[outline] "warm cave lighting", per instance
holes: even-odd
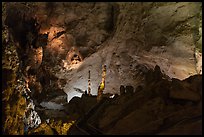
[[[68,70],[72,70],[77,69],[81,66],[83,62],[81,61],[82,62],[77,62],[75,65],[74,63],[72,64],[73,63],[69,64],[70,63],[66,60],[62,60],[63,66],[64,69]]]
[[[39,2],[2,2],[2,112],[2,135],[202,135],[202,115],[202,52],[202,2],[171,2],[163,3],[159,2],[139,3],[117,2],[105,3]]]
[[[83,62],[80,62],[76,64],[71,64],[70,67],[70,69],[78,69],[82,63]]]

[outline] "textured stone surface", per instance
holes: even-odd
[[[188,83],[189,87],[197,83],[200,76],[194,76],[182,81],[180,81],[177,79],[170,81],[166,79],[152,80],[151,83],[147,83],[142,90],[138,93],[134,93],[131,95],[127,93],[121,95],[116,98],[111,99],[107,99],[102,103],[96,107],[91,107],[94,108],[88,112],[85,118],[88,123],[83,125],[77,125],[79,132],[84,130],[90,134],[94,134],[96,130],[99,131],[103,134],[120,135],[132,135],[167,134],[180,134],[184,135],[191,134],[201,134],[201,128],[202,126],[200,122],[202,118],[202,108],[200,104],[203,101],[196,99],[195,94],[199,92],[195,89],[190,93],[186,89],[180,87],[187,87],[185,82],[190,80],[195,82]],[[171,87],[174,87],[180,90],[176,91],[181,95],[177,98],[172,98],[171,91]],[[180,86],[175,84],[175,80],[179,81]],[[75,133],[76,129],[72,129],[70,134]],[[166,95],[162,95],[161,91],[166,92]],[[157,72],[153,70],[152,74],[157,74]],[[88,128],[88,124],[95,128]],[[191,103],[195,101],[197,103]],[[201,79],[198,81],[202,81]],[[151,96],[148,94],[152,94]],[[195,125],[195,127],[192,126]]]
[[[92,124],[109,134],[127,134],[160,133],[177,132],[173,127],[170,131],[160,130],[161,125],[170,126],[176,121],[179,121],[181,116],[191,117],[200,114],[200,109],[195,104],[201,102],[202,90],[200,76],[194,77],[195,74],[202,74],[202,12],[202,4],[190,2],[150,2],[144,3],[140,2],[134,3],[130,2],[106,3],[65,3],[61,2],[47,3],[21,2],[23,3],[3,3],[2,8],[2,46],[3,54],[2,58],[3,72],[3,106],[4,130],[5,134],[23,134],[23,126],[21,118],[24,113],[26,103],[21,96],[20,92],[30,88],[31,92],[30,96],[34,101],[37,106],[39,114],[45,120],[49,117],[60,118],[64,117],[68,112],[72,113],[71,119],[75,120],[88,111],[91,106],[96,103],[94,99],[97,92],[98,86],[101,81],[102,65],[106,64],[107,68],[106,80],[104,93],[111,93],[104,96],[108,98],[111,94],[115,94],[114,101],[108,106],[104,105],[100,110],[101,114],[106,113],[102,117],[93,123],[100,113],[97,113],[93,119]],[[48,102],[50,101],[66,107],[65,112],[55,111],[51,109],[46,110],[38,105],[42,102]],[[140,91],[130,94],[124,94],[124,96],[117,96],[120,92],[120,85],[128,86],[132,85],[131,91]],[[81,94],[87,89],[88,83],[88,73],[89,69],[91,73],[91,97],[87,97]],[[193,76],[183,81],[177,83],[164,80],[174,78],[182,80],[190,76]],[[19,90],[13,90],[16,86],[16,80],[21,78],[23,82],[22,86],[17,86]],[[173,112],[177,113],[167,119],[163,116]],[[126,124],[130,128],[124,129],[120,126]],[[135,106],[135,104],[139,106],[137,110],[130,106]],[[181,109],[188,108],[187,110],[182,111],[174,112]],[[190,111],[196,109],[195,113],[187,113]],[[143,127],[140,126],[150,122],[150,124]],[[199,128],[199,121],[194,124]],[[70,101],[70,106],[69,106],[65,100]],[[48,128],[51,134],[56,134]],[[57,127],[64,127],[60,123]],[[165,119],[156,119],[160,116]],[[147,118],[142,120],[142,115]],[[62,134],[60,129],[57,134]],[[193,134],[197,130],[191,130]],[[83,98],[72,98],[78,96]],[[43,130],[47,128],[44,124]],[[192,128],[190,124],[186,127]],[[129,126],[125,123],[129,121]],[[48,134],[44,130],[42,133]],[[128,129],[132,129],[131,133]]]

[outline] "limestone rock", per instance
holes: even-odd
[[[196,89],[190,89],[188,86],[184,85],[185,83],[178,80],[173,79],[172,82],[172,84],[169,95],[171,97],[169,98],[179,99],[188,100],[197,102],[200,101],[201,97],[199,94],[199,92],[195,91],[198,89],[194,88]],[[193,81],[191,84],[193,85]],[[199,82],[194,82],[197,83]]]

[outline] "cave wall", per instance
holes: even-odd
[[[199,28],[201,19],[201,3],[197,3],[181,2],[177,3],[172,2],[168,3],[122,3],[117,3],[48,3],[42,3],[38,8],[36,15],[42,25],[41,30],[43,33],[47,32],[53,27],[63,30],[64,29],[68,38],[63,44],[67,45],[64,51],[59,52],[59,49],[53,56],[55,61],[55,57],[62,53],[66,54],[72,47],[76,49],[82,57],[84,59],[100,49],[103,49],[110,52],[101,53],[101,59],[95,57],[99,63],[102,59],[101,65],[104,63],[111,64],[109,70],[113,69],[122,80],[126,79],[126,75],[132,75],[138,64],[145,64],[145,66],[153,68],[157,64],[161,67],[163,71],[171,77],[182,79],[186,78],[191,75],[198,73],[203,73],[200,70],[201,67],[197,68],[195,64],[200,61],[194,57],[197,53],[196,47],[199,47],[199,40],[201,36],[199,32]],[[64,56],[60,56],[56,62],[60,62],[61,59],[64,59]],[[112,52],[116,52],[115,56],[111,56]],[[130,73],[126,73],[129,69],[133,69]],[[126,66],[132,63],[132,67],[128,67]],[[49,58],[51,54],[47,53],[48,57]],[[97,69],[98,73],[101,70]],[[138,56],[141,59],[137,59]],[[117,62],[117,67],[115,64]]]
[[[162,70],[171,78],[175,78],[184,79],[191,75],[202,73],[202,55],[199,51],[202,44],[200,27],[201,21],[201,13],[202,3],[178,2],[156,3],[152,2],[142,3],[138,2],[134,3],[125,3],[121,2],[115,3],[70,3],[56,2],[48,3],[44,2],[36,3],[31,2],[24,6],[21,4],[8,4],[10,9],[21,7],[17,10],[21,13],[22,9],[27,12],[25,16],[29,14],[27,21],[27,27],[23,27],[21,22],[17,20],[18,24],[11,32],[18,33],[21,28],[26,32],[30,32],[22,35],[13,34],[18,41],[26,40],[31,42],[34,48],[30,47],[29,42],[19,42],[21,48],[18,51],[20,56],[24,55],[22,61],[25,72],[29,70],[33,75],[37,74],[37,81],[43,83],[45,89],[49,89],[45,85],[49,86],[51,77],[53,77],[53,82],[58,79],[64,79],[65,84],[59,82],[59,80],[56,88],[63,87],[64,92],[72,94],[71,96],[78,94],[74,89],[76,86],[84,91],[87,87],[87,81],[86,77],[88,70],[91,70],[93,95],[95,94],[101,79],[101,71],[103,63],[107,65],[106,92],[117,92],[119,85],[123,84],[136,86],[142,79],[143,75],[147,69],[153,68],[156,64],[160,66]],[[13,18],[16,15],[15,10],[8,10],[9,17],[5,21],[8,26],[12,26],[12,22],[19,17]],[[77,56],[81,63],[75,67],[69,67],[73,56]],[[20,36],[26,38],[16,38],[15,36]],[[34,27],[34,31],[30,30]],[[21,20],[21,15],[18,20]]]
[[[84,90],[86,89],[86,80],[85,78],[89,69],[91,70],[92,82],[92,89],[96,91],[97,87],[100,83],[102,64],[107,64],[107,74],[106,83],[107,87],[104,92],[117,92],[120,84],[135,85],[141,81],[140,75],[134,72],[142,73],[141,71],[145,73],[146,69],[153,68],[157,63],[161,68],[170,78],[175,78],[184,79],[191,75],[197,74],[202,67],[196,68],[196,60],[195,56],[197,51],[198,41],[201,36],[199,32],[199,26],[201,18],[200,13],[202,7],[201,3],[190,3],[186,2],[176,3],[117,3],[96,3],[94,7],[89,8],[95,10],[95,8],[102,5],[104,8],[108,5],[112,5],[113,15],[112,20],[106,20],[106,22],[113,22],[113,26],[110,32],[111,32],[106,41],[99,45],[100,48],[88,58],[82,63],[78,70],[70,72],[70,75],[75,74],[75,77],[70,76],[66,76],[61,73],[59,73],[58,77],[65,77],[71,81],[65,87],[65,93],[72,92],[74,95],[79,93],[74,92],[73,87],[76,86]],[[97,22],[101,20],[94,20],[90,17],[96,18],[94,15],[100,8],[94,12],[90,12],[88,17],[80,21],[71,32],[67,31],[73,36],[77,44],[78,39],[74,34],[79,34],[83,33],[78,28],[82,29],[91,27],[94,34],[99,35]],[[76,13],[80,10],[77,10],[72,13],[77,16],[85,15],[86,11],[80,13]],[[72,4],[77,8],[83,6],[92,4]],[[84,37],[91,37],[93,36],[86,34]],[[106,15],[106,11],[101,13],[102,14]],[[90,24],[85,24],[87,20]],[[84,11],[82,7],[80,11]],[[83,27],[79,24],[82,23]],[[88,25],[92,24],[92,27]],[[88,28],[86,32],[89,32]],[[94,40],[98,40],[96,37]]]
[[[198,74],[202,74],[202,15],[202,3],[197,2],[155,2],[144,2],[90,3],[77,3],[55,2],[51,3],[41,2],[30,2],[26,3],[4,3],[2,6],[3,13],[2,20],[2,37],[3,59],[2,57],[4,72],[10,76],[10,71],[16,66],[20,65],[20,69],[13,71],[16,76],[17,70],[30,81],[29,86],[33,88],[34,93],[32,97],[37,99],[38,105],[43,101],[55,100],[57,96],[67,96],[68,101],[74,96],[81,96],[82,93],[76,92],[75,87],[85,91],[88,85],[87,81],[88,71],[91,70],[91,82],[92,94],[96,96],[98,86],[101,80],[102,67],[103,63],[107,65],[107,72],[105,93],[111,93],[118,94],[120,85],[132,85],[135,87],[142,83],[145,75],[148,69],[152,69],[155,65],[159,65],[162,71],[171,78],[185,79],[191,75]],[[8,86],[4,83],[4,98],[9,98],[19,105],[20,96],[18,99],[9,97],[15,92],[13,88],[8,91]],[[22,134],[22,127],[17,125],[18,117],[16,121],[10,117],[14,123],[14,127],[20,130],[12,129],[11,132],[7,131],[10,134]],[[80,58],[79,63],[70,66],[72,57],[76,55]],[[12,59],[6,60],[13,54],[20,60],[16,62]],[[7,121],[8,126],[4,127],[9,129],[13,122]],[[10,112],[5,111],[6,119],[8,119]],[[2,82],[9,83],[9,77]],[[5,104],[13,105],[7,99]],[[17,111],[12,111],[11,114],[17,115]],[[4,66],[8,63],[10,68]],[[31,79],[35,76],[35,80]],[[14,81],[13,85],[17,85]]]

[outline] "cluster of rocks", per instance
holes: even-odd
[[[202,134],[202,101],[201,97],[202,93],[202,76],[198,75],[192,76],[182,81],[175,79],[171,79],[163,78],[164,74],[161,73],[160,69],[157,65],[154,70],[148,70],[153,75],[147,75],[146,83],[144,85],[140,86],[135,89],[131,86],[120,86],[120,95],[115,95],[112,99],[105,97],[102,102],[91,107],[84,117],[77,122],[76,126],[73,126],[68,134],[125,134],[137,134],[135,135],[144,134]],[[78,99],[78,106],[75,108],[81,108],[84,104],[88,103],[88,99],[84,100],[85,97],[82,96],[82,99]],[[69,102],[74,102],[74,98]],[[84,103],[80,102],[83,100],[86,102]]]

